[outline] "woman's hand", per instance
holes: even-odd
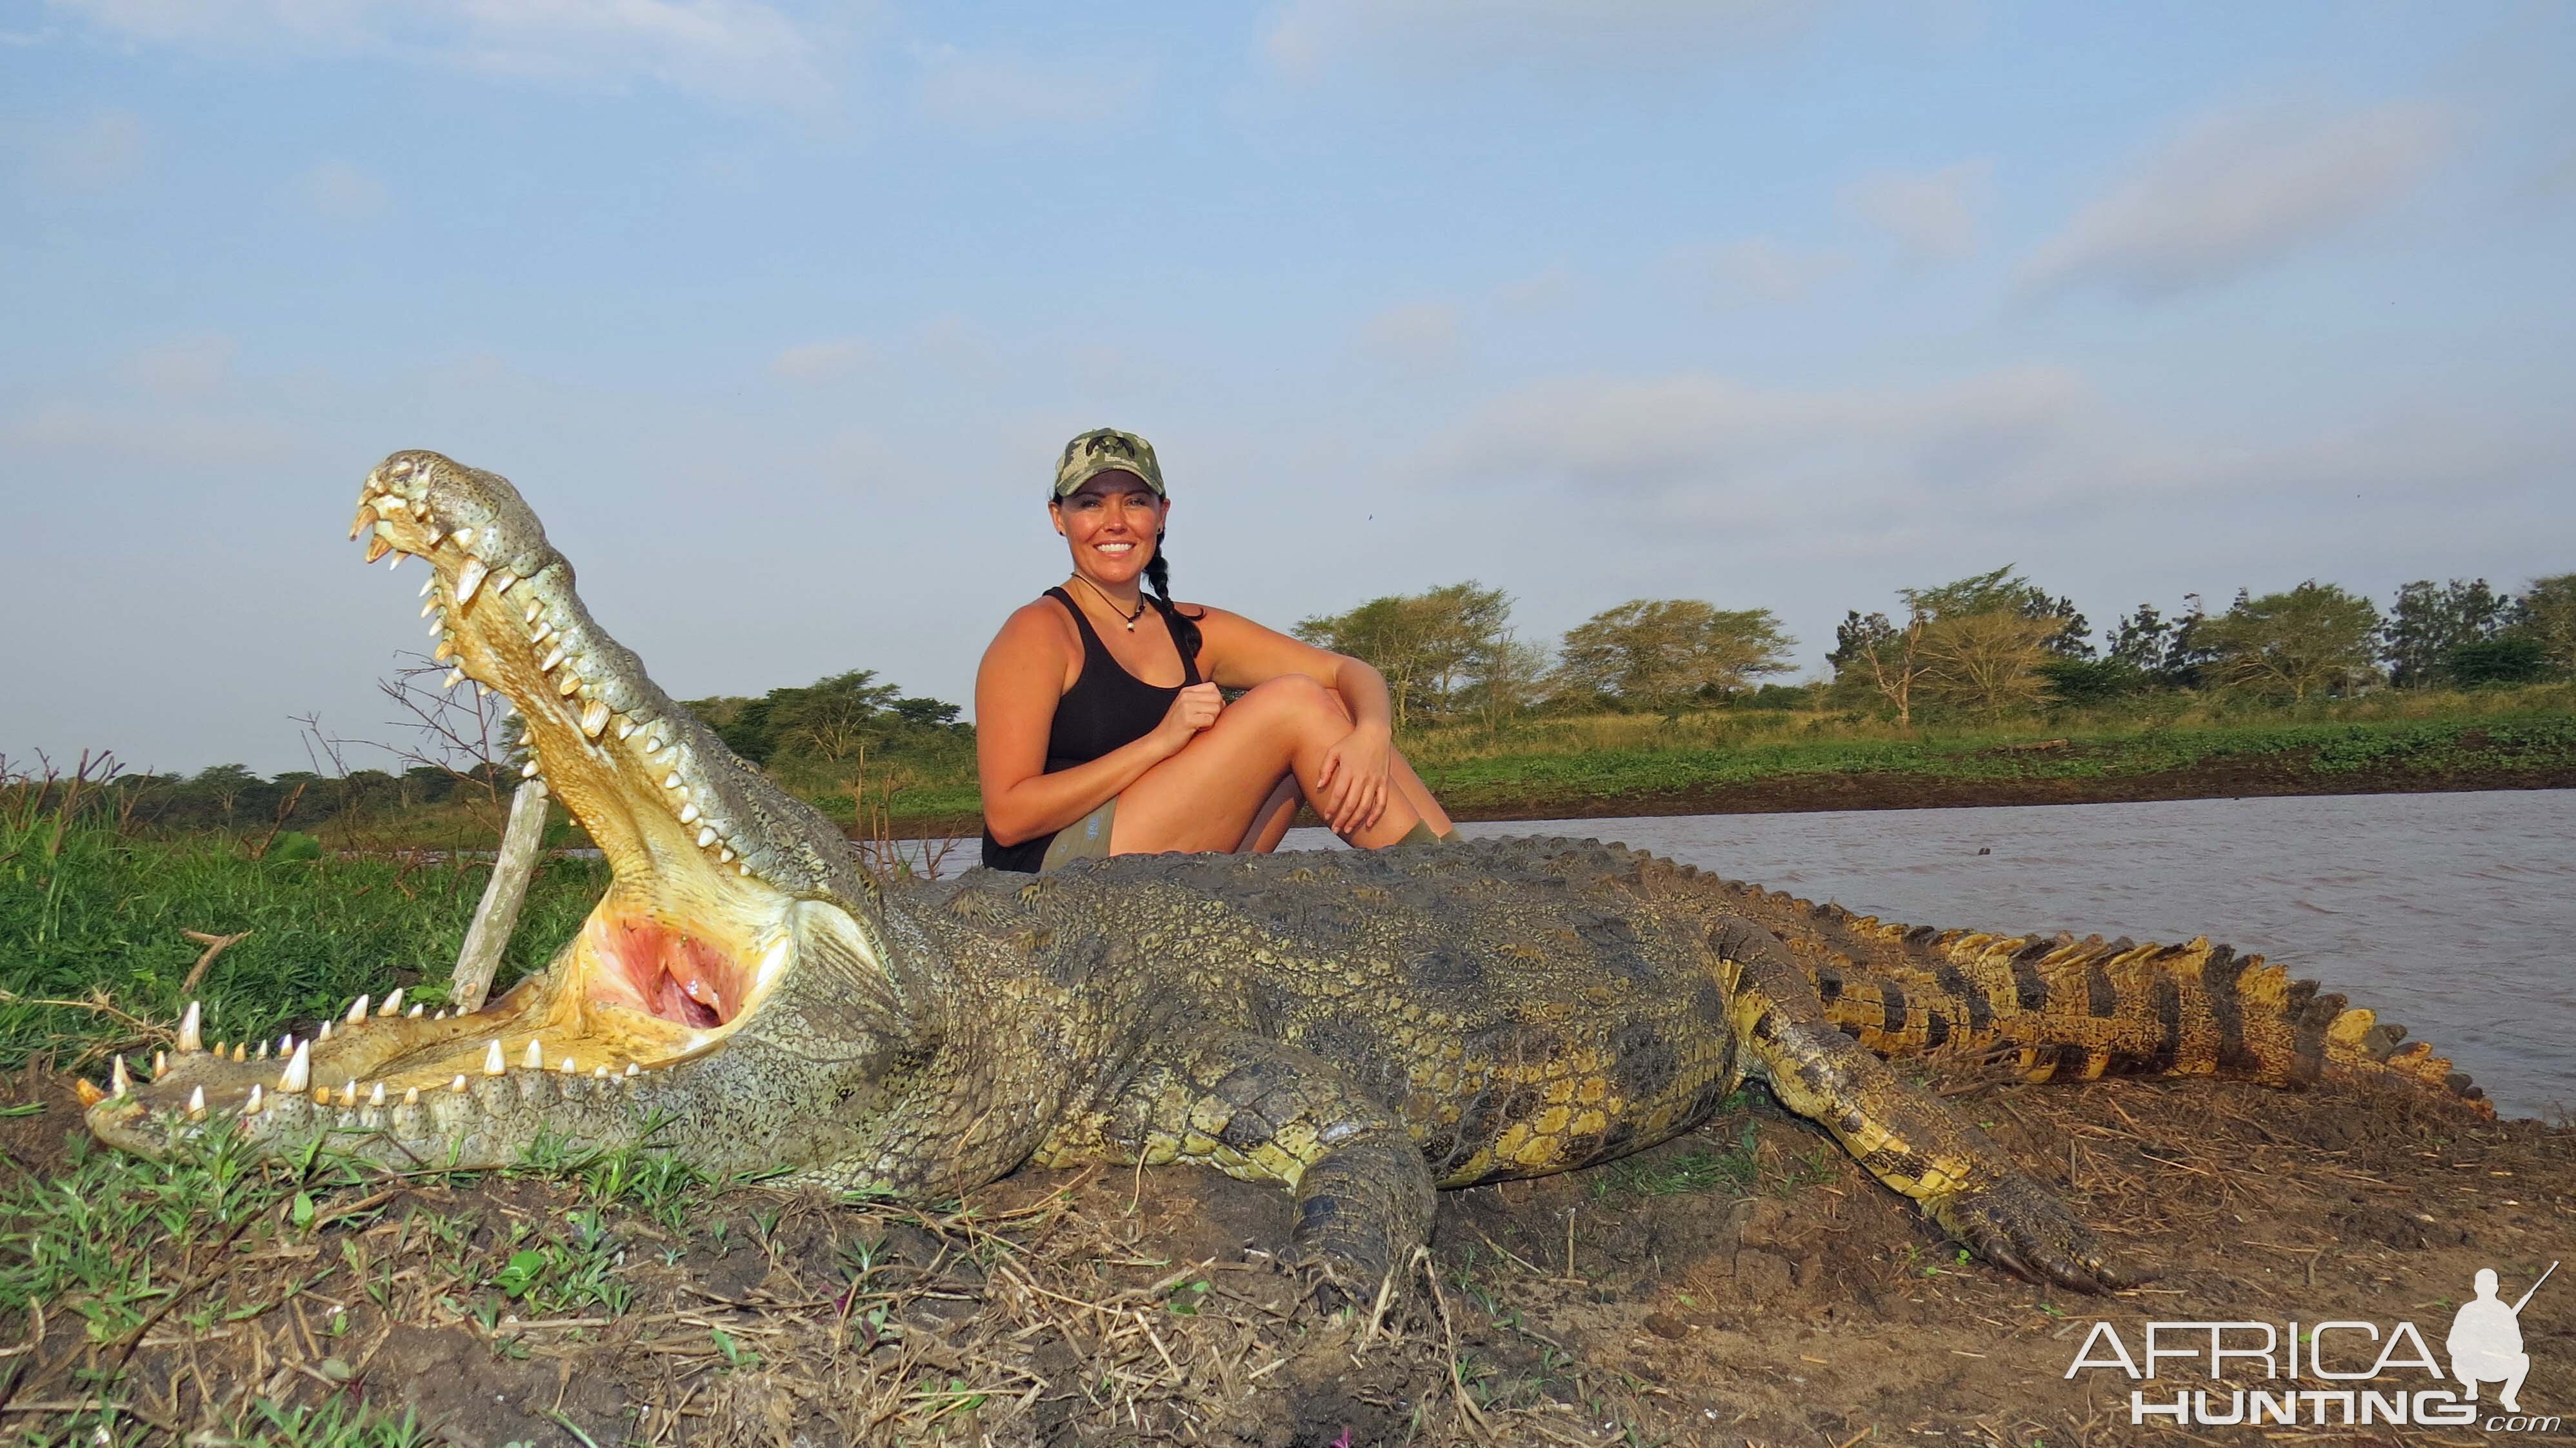
[[[1320,810],[1335,833],[1345,838],[1374,826],[1382,815],[1391,789],[1391,734],[1382,725],[1360,724],[1327,749],[1315,783],[1323,801]]]
[[[1215,722],[1224,705],[1219,687],[1212,682],[1182,687],[1152,735],[1162,747],[1166,758],[1178,753],[1201,731]]]

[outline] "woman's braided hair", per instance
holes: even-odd
[[[1158,530],[1154,555],[1144,570],[1151,590],[1146,596],[1163,618],[1181,656],[1194,667],[1202,643],[1201,631],[1193,619],[1179,611],[1171,599],[1168,578],[1168,557],[1165,545],[1165,531]]]

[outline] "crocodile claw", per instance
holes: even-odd
[[[2115,1264],[2097,1237],[2038,1182],[2015,1171],[1981,1186],[1973,1187],[1926,1204],[1932,1219],[1979,1255],[2032,1281],[2092,1293],[2134,1286],[2148,1275]]]

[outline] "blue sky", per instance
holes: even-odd
[[[1776,608],[1817,664],[1843,609],[2011,561],[2103,622],[2130,605],[2332,578],[2381,596],[2412,577],[2526,578],[2575,569],[2576,8],[2544,5],[1837,5],[1811,0],[1291,0],[1282,6],[801,6],[738,0],[24,0],[0,5],[0,599],[0,753],[110,746],[133,765],[301,767],[294,714],[351,737],[391,737],[373,682],[423,643],[403,584],[363,571],[342,536],[360,477],[385,452],[425,445],[514,478],[577,568],[593,610],[678,696],[755,692],[856,666],[961,702],[991,630],[1064,568],[1041,506],[1052,453],[1073,430],[1110,423],[1152,438],[1172,479],[1175,590],[1276,623],[1469,576],[1509,590],[1535,639],[1640,595]]]

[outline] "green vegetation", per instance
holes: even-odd
[[[488,873],[488,861],[454,854],[319,855],[293,860],[256,852],[262,837],[207,830],[159,838],[130,822],[118,829],[106,794],[77,797],[66,810],[61,786],[0,782],[0,1060],[12,1064],[48,1048],[65,1064],[110,1050],[150,1050],[150,1020],[173,1020],[188,996],[203,998],[207,1038],[261,1040],[345,1006],[355,995],[405,984],[414,998],[437,1005]],[[540,866],[496,987],[543,963],[572,933],[606,886],[605,867],[594,861],[554,856]],[[210,949],[188,933],[241,939],[213,953],[198,980],[189,979]]]

